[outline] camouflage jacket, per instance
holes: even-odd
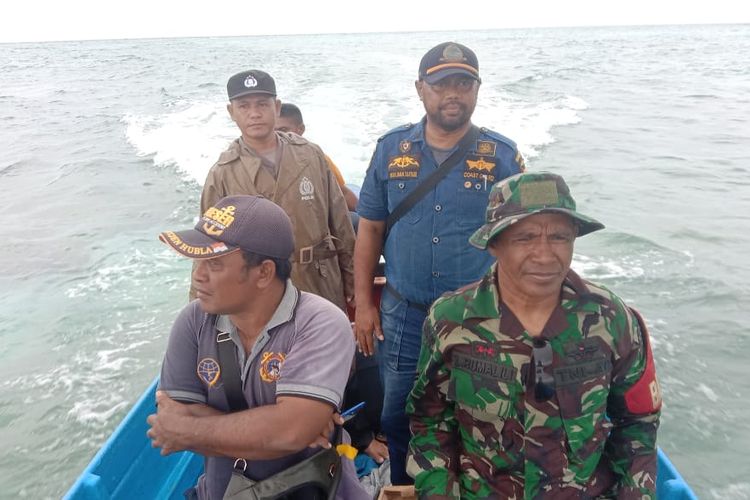
[[[424,325],[417,380],[406,405],[412,429],[407,470],[414,478],[420,498],[655,498],[656,442],[661,397],[644,326],[635,313],[610,291],[583,280],[571,270],[563,284],[560,305],[554,310],[541,335],[552,345],[553,357],[549,372],[554,375],[555,394],[547,401],[536,401],[534,390],[534,370],[530,368],[533,340],[510,310],[499,302],[495,264],[482,280],[439,298],[433,305]],[[639,391],[640,404],[634,404],[633,391]]]

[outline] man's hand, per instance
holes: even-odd
[[[387,445],[381,441],[377,439],[373,438],[368,446],[364,451],[364,452],[379,464],[382,464],[384,460],[388,459],[389,457]]]
[[[332,447],[329,438],[333,432],[335,425],[343,425],[344,421],[340,414],[336,412],[334,412],[329,420],[320,432],[320,434],[307,446],[311,448],[322,447],[327,449]]]
[[[189,422],[193,415],[189,405],[180,403],[172,399],[163,391],[156,391],[157,413],[149,416],[146,420],[151,427],[146,434],[151,440],[152,447],[161,448],[161,455],[168,455],[172,453],[188,449],[187,443],[183,437],[190,427]]]
[[[384,338],[381,327],[378,308],[372,303],[358,305],[355,316],[355,324],[354,333],[359,352],[366,356],[372,356],[375,352],[373,336],[382,341]]]

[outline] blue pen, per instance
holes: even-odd
[[[346,422],[354,417],[358,411],[362,409],[365,405],[365,402],[363,401],[342,412],[340,415],[344,420]]]

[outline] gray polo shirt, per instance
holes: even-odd
[[[218,366],[216,335],[220,332],[228,333],[234,344],[241,373],[243,392],[250,408],[275,403],[278,395],[312,398],[328,403],[336,409],[340,405],[354,355],[354,342],[349,320],[340,309],[330,302],[315,295],[298,291],[288,279],[283,297],[269,322],[260,334],[250,354],[246,357],[236,328],[226,316],[209,315],[202,311],[197,300],[190,303],[181,311],[172,328],[161,374],[160,387],[176,400],[191,403],[203,403],[227,413],[229,408]],[[205,457],[205,475],[198,480],[197,491],[200,499],[221,499],[231,476],[233,458]],[[255,480],[261,480],[302,460],[317,451],[306,448],[300,452],[277,459],[248,461],[247,476]],[[342,480],[337,498],[368,498],[360,486],[351,460],[344,459]]]

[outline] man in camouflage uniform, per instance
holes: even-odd
[[[661,399],[645,325],[640,316],[611,291],[583,279],[570,269],[575,238],[603,228],[602,224],[579,213],[562,177],[547,173],[527,173],[511,177],[493,186],[484,224],[469,240],[476,248],[487,249],[497,260],[481,280],[444,296],[433,304],[424,325],[417,380],[407,404],[412,430],[407,471],[413,476],[420,498],[655,498],[656,441]]]

